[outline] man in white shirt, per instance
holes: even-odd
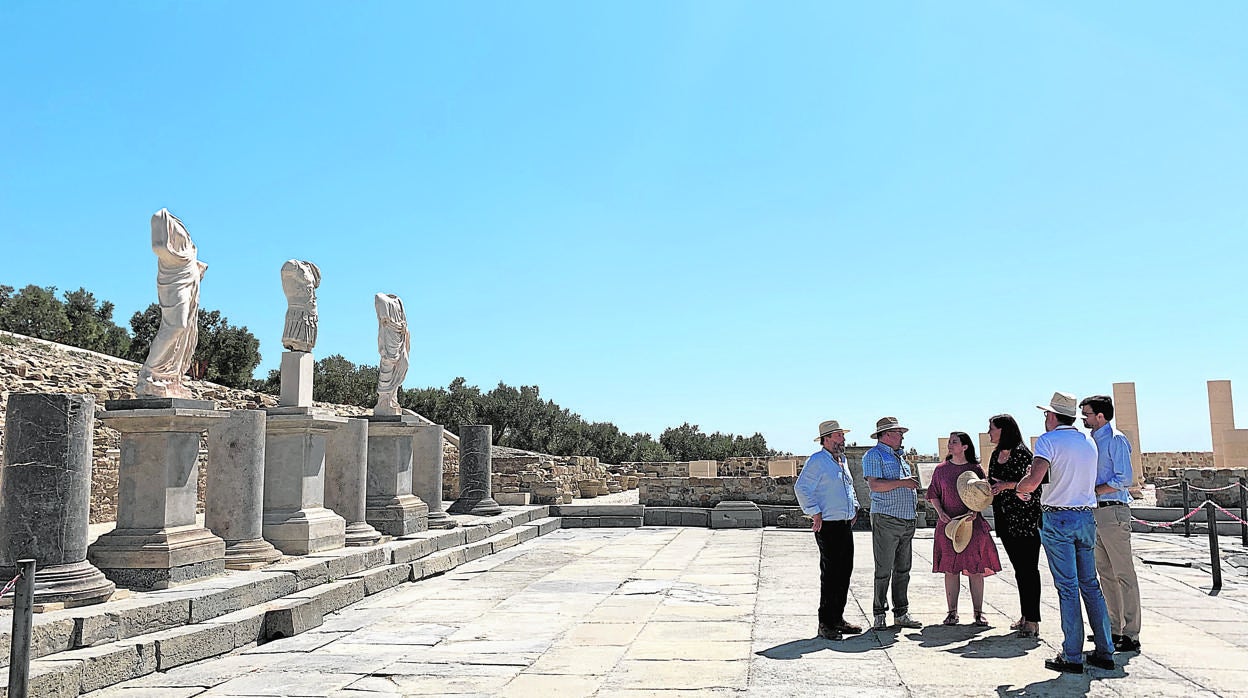
[[[1031,468],[1015,489],[1017,496],[1027,499],[1048,473],[1049,481],[1041,496],[1043,514],[1041,537],[1058,595],[1064,641],[1059,656],[1044,662],[1047,669],[1083,674],[1085,661],[1095,667],[1113,670],[1115,666],[1107,607],[1097,577],[1095,560],[1096,526],[1093,511],[1096,506],[1097,451],[1095,442],[1073,426],[1079,413],[1076,396],[1056,391],[1048,406],[1036,405],[1044,412],[1046,433],[1038,439]],[[1081,596],[1092,628],[1096,651],[1085,656]]]

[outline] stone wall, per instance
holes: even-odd
[[[1183,507],[1183,501],[1180,480],[1185,476],[1190,486],[1189,500],[1190,506],[1196,506],[1208,499],[1219,505],[1234,511],[1238,509],[1240,498],[1239,478],[1248,476],[1248,469],[1216,469],[1208,467],[1199,469],[1176,468],[1165,476],[1155,477],[1157,507]]]
[[[796,505],[796,499],[793,488],[796,477],[726,477],[704,478],[680,477],[642,477],[639,481],[639,503],[648,506],[679,507],[712,507],[723,501],[750,501],[760,504],[783,505]]]
[[[1142,477],[1145,482],[1155,482],[1158,477],[1169,477],[1173,468],[1191,468],[1198,469],[1213,468],[1213,452],[1144,452],[1142,456]]]
[[[5,413],[9,392],[92,394],[95,398],[97,413],[103,410],[105,400],[132,398],[140,364],[97,353],[0,331],[0,445],[3,439]],[[91,524],[116,520],[120,434],[97,417],[94,427],[91,508]],[[259,409],[276,405],[277,397],[253,391],[232,389],[209,382],[190,380],[186,383],[194,398],[215,401],[220,409]],[[458,470],[458,450],[452,445],[444,441],[444,479],[453,479]],[[201,443],[199,478],[199,509],[202,513],[207,470],[206,463],[206,445]],[[316,403],[345,416],[361,416],[370,412],[368,408]]]
[[[530,493],[533,504],[554,504],[569,503],[575,498],[589,498],[636,487],[636,476],[629,477],[633,469],[628,466],[610,466],[600,463],[597,458],[586,456],[556,456],[495,446],[492,450],[492,488],[494,493]],[[444,475],[444,496],[450,501],[458,496],[457,475]]]

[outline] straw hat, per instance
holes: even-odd
[[[957,487],[958,493],[964,504],[972,511],[981,512],[988,508],[993,500],[993,496],[990,483],[986,480],[982,479],[973,471],[968,471],[961,474],[957,481]]]
[[[820,441],[823,437],[835,432],[847,433],[851,430],[845,428],[841,428],[837,420],[828,420],[820,423],[819,428],[819,435],[814,439],[816,442]]]
[[[883,417],[877,421],[876,430],[869,437],[875,440],[881,434],[887,431],[891,431],[896,430],[904,433],[908,431],[908,428],[902,427],[899,422],[898,418],[894,417]]]
[[[1069,417],[1080,417],[1078,401],[1075,395],[1059,391],[1054,393],[1048,406],[1040,405],[1036,405],[1037,408],[1047,412],[1051,412]]]
[[[973,514],[969,513],[952,519],[944,526],[944,532],[947,538],[952,541],[955,552],[960,553],[966,549],[971,539],[973,532],[974,521]]]

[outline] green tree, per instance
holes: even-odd
[[[252,374],[260,362],[259,341],[245,326],[233,326],[219,311],[200,308],[198,315],[198,342],[192,360],[191,374],[197,377],[231,387],[248,387],[252,385]],[[153,303],[142,312],[136,312],[130,319],[133,336],[126,358],[139,362],[145,361],[160,325],[161,312],[158,304]]]
[[[103,301],[98,304],[93,294],[84,288],[64,293],[64,307],[70,327],[62,341],[73,346],[117,356],[125,356],[130,342],[129,334],[113,322],[114,303]]]
[[[379,371],[377,366],[365,365],[356,365],[338,353],[317,361],[314,367],[314,379],[313,398],[317,401],[366,407],[373,407],[376,403],[376,389]]]
[[[44,288],[33,285],[28,285],[14,295],[11,287],[3,286],[5,298],[0,308],[0,329],[51,341],[61,342],[70,330],[70,323],[64,306],[56,297],[56,288],[51,286]]]

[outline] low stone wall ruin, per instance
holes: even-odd
[[[1214,464],[1213,452],[1144,452],[1142,456],[1142,476],[1145,482],[1154,482],[1157,478],[1170,476],[1173,468],[1212,469]]]

